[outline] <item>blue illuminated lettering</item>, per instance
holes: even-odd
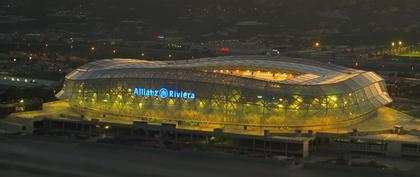
[[[194,92],[188,92],[184,91],[172,90],[164,88],[156,89],[137,88],[134,88],[133,90],[133,94],[139,96],[144,96],[159,97],[163,99],[168,98],[176,98],[191,99],[195,99],[196,95]]]

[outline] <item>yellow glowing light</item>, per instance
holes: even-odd
[[[172,99],[171,99],[168,101],[169,105],[174,105],[175,103],[176,102]]]
[[[204,104],[201,100],[199,103],[199,107],[202,108],[204,107]]]
[[[303,99],[301,97],[297,96],[296,99],[296,101],[301,102],[303,102]]]

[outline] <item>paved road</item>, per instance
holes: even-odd
[[[269,176],[318,177],[337,176],[344,177],[351,176],[364,177],[362,176],[371,177],[378,176],[383,177],[410,176],[420,176],[420,173],[411,172],[411,175],[407,172],[396,172],[388,170],[343,167],[332,165],[315,165],[293,166],[277,161],[267,160],[259,160],[227,154],[162,150],[118,145],[111,145],[80,142],[69,140],[61,140],[53,138],[27,137],[8,137],[0,136],[0,177],[46,177],[50,176],[71,177],[116,177],[123,176],[180,177],[271,177]]]

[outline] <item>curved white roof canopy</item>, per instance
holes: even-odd
[[[122,71],[129,69],[137,69],[140,71],[143,69],[162,69],[166,68],[179,69],[189,69],[211,67],[236,66],[245,66],[267,68],[295,71],[305,74],[286,80],[276,81],[276,83],[280,83],[298,85],[319,85],[337,83],[357,76],[367,72],[335,65],[325,64],[315,61],[295,58],[276,56],[254,56],[229,56],[206,58],[188,60],[166,61],[154,61],[127,59],[108,59],[100,60],[84,65],[66,76],[66,79],[73,80],[98,79],[104,76],[104,72]],[[115,77],[122,77],[122,75],[115,74]],[[110,78],[108,74],[106,78]],[[379,77],[377,79],[382,80]]]

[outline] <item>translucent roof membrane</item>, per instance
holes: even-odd
[[[165,61],[155,61],[124,59],[111,59],[99,60],[85,65],[65,77],[72,80],[111,78],[136,77],[136,74],[127,72],[128,69],[132,72],[141,72],[147,69],[180,69],[184,70],[200,68],[207,68],[229,66],[245,67],[264,68],[269,68],[275,70],[286,70],[293,71],[297,73],[304,73],[294,76],[284,76],[284,73],[251,73],[254,75],[248,75],[246,71],[241,74],[231,74],[237,77],[243,77],[287,84],[310,85],[321,85],[338,83],[357,76],[364,73],[364,71],[357,70],[334,65],[325,64],[314,61],[295,58],[283,57],[278,56],[274,57],[268,56],[225,56],[221,57],[207,58],[189,60]],[[355,82],[364,85],[363,83],[370,79],[356,78]],[[377,81],[379,76],[372,73],[367,75]]]

